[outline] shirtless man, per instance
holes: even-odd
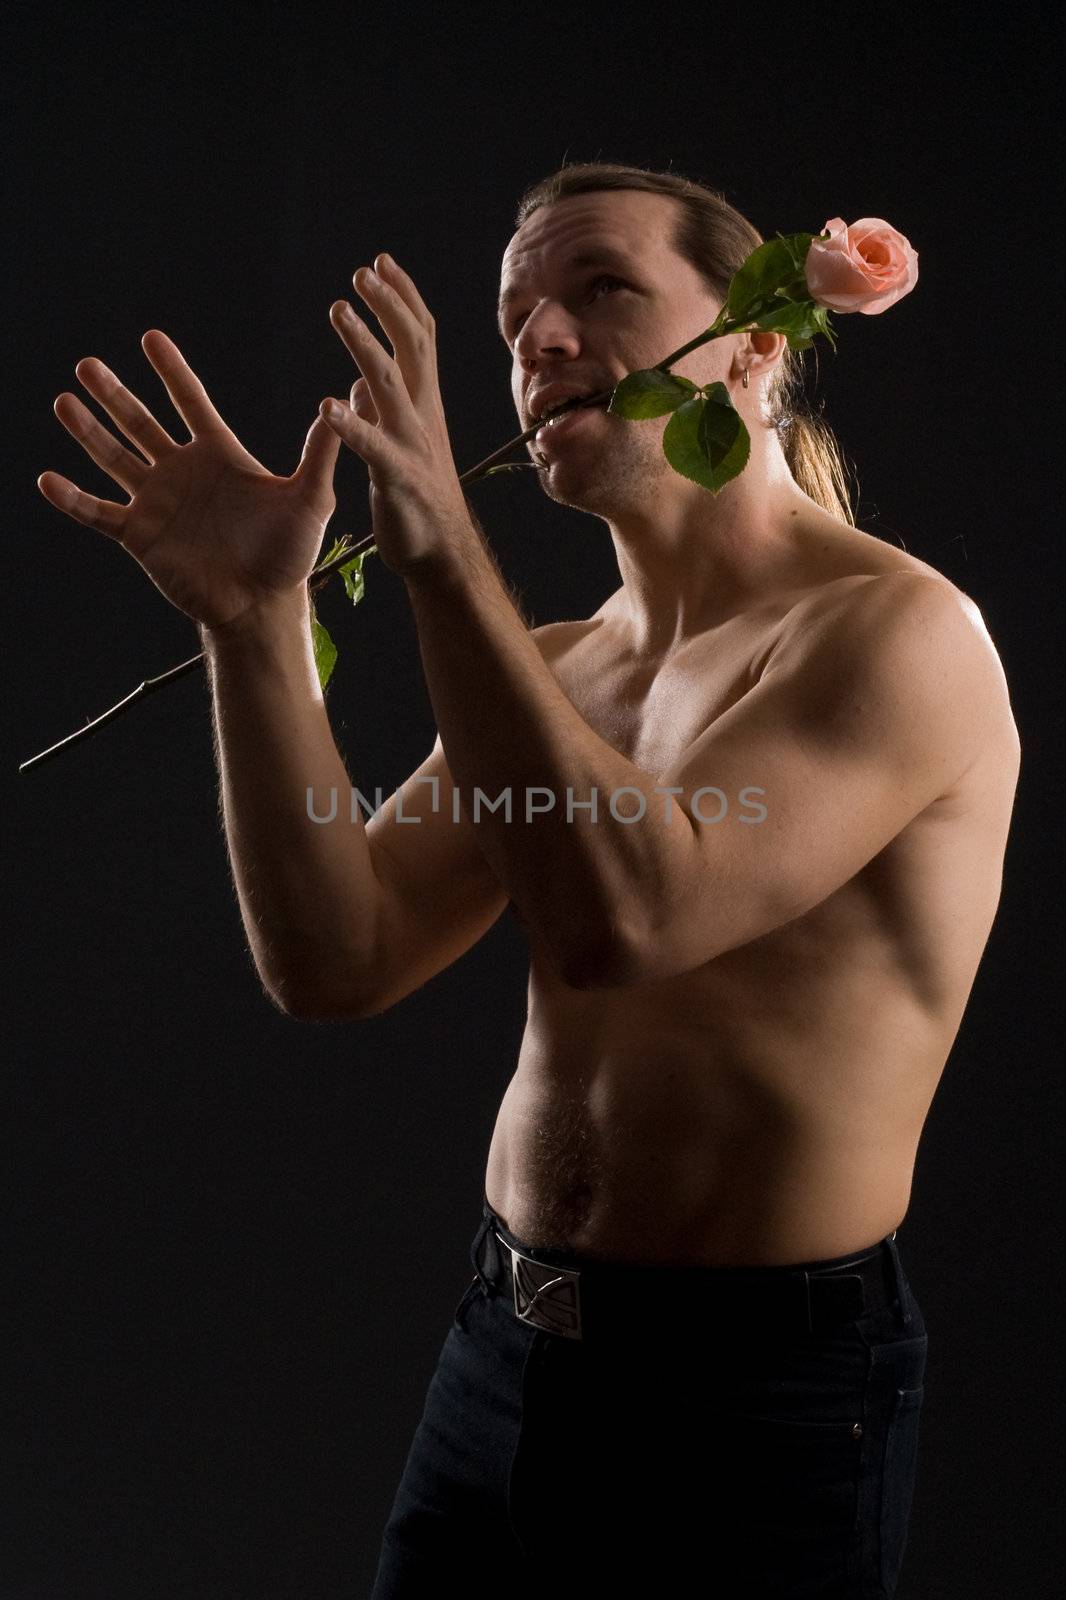
[[[51,472],[38,481],[52,505],[124,543],[164,594],[200,624],[210,667],[226,832],[248,941],[268,995],[294,1018],[357,1019],[384,1012],[467,951],[511,904],[531,938],[528,1026],[490,1145],[485,1185],[488,1219],[535,1256],[608,1268],[766,1269],[762,1282],[862,1254],[875,1261],[907,1212],[917,1144],[993,922],[1019,765],[1019,741],[1002,669],[976,605],[933,568],[834,517],[797,487],[765,412],[765,388],[785,346],[781,335],[753,332],[705,344],[676,367],[695,382],[724,381],[752,436],[749,464],[717,497],[676,473],[662,454],[663,418],[636,423],[589,408],[531,442],[550,498],[600,517],[610,529],[623,583],[590,618],[527,630],[453,496],[440,516],[374,522],[379,551],[407,582],[439,735],[429,757],[365,825],[344,806],[329,824],[309,823],[306,796],[350,791],[316,682],[305,587],[334,504],[330,479],[341,439],[363,454],[352,418],[313,424],[296,474],[274,479],[238,443],[173,345],[155,330],[143,345],[194,437],[180,447],[101,363],[80,362],[77,376],[148,459],[124,451],[72,395],[56,401],[59,420],[134,498],[127,508],[94,499]],[[694,269],[666,245],[674,199],[622,190],[575,196],[534,211],[511,240],[503,259],[503,334],[513,353],[512,393],[525,428],[537,396],[558,382],[597,393],[684,343],[719,310]],[[394,1508],[374,1599],[404,1593],[408,1574],[448,1575],[439,1517],[424,1517],[426,1445],[419,1444]],[[382,269],[386,290],[362,285],[414,393],[409,311],[428,317],[409,280]],[[389,425],[379,357],[336,319],[364,373],[351,398],[363,424]],[[909,1292],[862,1329],[908,1357],[921,1332]],[[511,1364],[519,1394],[529,1342],[568,1344],[516,1316],[492,1336],[527,1340]],[[454,1560],[473,1538],[442,1475]],[[512,1470],[507,1526],[530,1554],[533,1517],[518,1528]],[[510,787],[515,809],[471,813],[476,789],[491,801]],[[877,1561],[888,1594],[887,1557],[860,1539],[847,1559]],[[891,1417],[860,1406],[873,1452]],[[471,1386],[469,1429],[505,1425],[475,1410]],[[525,820],[529,791],[555,803]],[[574,267],[572,257],[609,250],[611,259]],[[473,1494],[482,1517],[500,1482]],[[458,1313],[449,1341],[471,1337]]]
[[[591,410],[542,437],[548,495],[607,521],[624,581],[590,620],[536,629],[547,663],[588,726],[662,785],[713,783],[728,797],[728,816],[705,831],[706,888],[671,941],[676,887],[667,885],[658,932],[645,928],[646,981],[638,959],[620,984],[586,990],[566,984],[533,952],[527,1032],[488,1155],[487,1198],[517,1234],[611,1256],[724,1265],[785,1263],[848,1253],[897,1229],[907,1211],[917,1144],[994,919],[1019,765],[1019,740],[1002,668],[977,606],[931,566],[827,514],[794,484],[776,430],[760,424],[761,391],[784,343],[777,335],[703,346],[680,371],[724,379],[749,428],[753,450],[745,470],[716,499],[673,471],[661,453],[662,418],[636,425]],[[609,383],[707,326],[705,289],[659,249],[675,201],[626,191],[574,197],[535,212],[508,248],[503,279],[524,289],[508,310],[516,403],[551,381]],[[561,270],[566,256],[607,241],[619,244],[641,281],[610,296]],[[767,820],[739,821],[743,785],[759,786]]]
[[[545,492],[608,522],[623,582],[591,618],[533,629],[544,660],[575,710],[571,749],[553,744],[555,703],[502,643],[484,644],[476,606],[442,606],[432,585],[410,587],[440,739],[415,778],[440,777],[442,799],[432,830],[394,827],[395,799],[367,827],[392,894],[376,992],[341,1014],[381,1012],[476,941],[513,896],[532,941],[527,1030],[488,1153],[486,1197],[516,1235],[616,1260],[766,1265],[843,1255],[891,1233],[906,1215],[917,1143],[994,918],[1019,763],[1019,741],[1001,665],[976,605],[929,565],[829,515],[795,485],[775,430],[760,422],[764,385],[784,346],[782,335],[752,334],[704,345],[677,368],[697,381],[725,380],[753,440],[748,466],[717,498],[678,474],[662,455],[662,417],[638,424],[589,408],[528,445],[546,456]],[[683,343],[717,311],[692,267],[662,249],[673,199],[624,190],[571,197],[535,212],[511,242],[503,260],[504,334],[513,353],[512,391],[523,426],[531,426],[530,397],[559,382],[596,393]],[[651,819],[662,819],[666,800],[650,784],[722,790],[703,798],[700,849],[662,860],[634,824],[564,819],[567,784],[578,801],[632,782],[639,768]],[[453,826],[452,780],[464,795],[541,783],[557,797],[553,816],[528,825],[483,812],[470,831]],[[630,934],[622,959],[604,966],[575,898],[584,887],[594,916]],[[590,268],[567,271],[569,256],[607,246],[619,251],[613,295]],[[401,789],[404,814],[431,815],[412,781]],[[746,785],[766,809],[764,821],[741,801]],[[611,766],[587,729],[626,760]]]

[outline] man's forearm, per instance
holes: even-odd
[[[298,1011],[354,983],[372,954],[380,893],[361,815],[350,806],[352,784],[333,739],[315,667],[305,587],[221,630],[201,629],[212,689],[215,753],[220,775],[221,806],[236,891],[252,954],[267,991],[286,1010]],[[311,787],[316,816],[330,812],[330,790],[336,790],[336,814],[332,821],[315,822],[309,814],[306,791]]]
[[[659,909],[655,902],[691,841],[691,826],[679,806],[656,787],[656,778],[625,759],[589,727],[556,681],[504,587],[479,533],[472,532],[452,560],[405,579],[417,626],[428,690],[450,771],[487,860],[569,981],[594,983],[611,972],[614,952],[629,949]],[[488,807],[510,790],[510,822],[504,806]]]

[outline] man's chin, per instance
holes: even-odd
[[[556,461],[538,475],[541,490],[549,498],[559,504],[594,515],[610,516],[615,496],[610,485],[603,484],[600,479],[587,472],[579,472],[570,464]]]

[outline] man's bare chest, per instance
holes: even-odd
[[[754,687],[781,627],[781,621],[736,631],[728,638],[709,636],[692,641],[666,660],[638,661],[607,639],[581,634],[551,662],[553,673],[585,722],[617,752],[647,772],[658,774],[668,769],[703,731],[739,701]]]

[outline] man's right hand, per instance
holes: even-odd
[[[203,386],[174,343],[155,328],[144,334],[141,345],[192,436],[186,444],[173,440],[144,405],[96,358],[85,358],[74,368],[80,382],[146,459],[123,446],[73,393],[60,394],[53,407],[62,425],[131,498],[127,506],[87,494],[57,472],[42,472],[37,485],[49,503],[75,520],[116,540],[136,559],[163,595],[194,621],[214,630],[234,622],[252,607],[303,586],[313,568],[336,503],[332,482],[341,439],[319,415],[310,428],[297,471],[289,478],[274,476],[246,451],[213,406]]]

